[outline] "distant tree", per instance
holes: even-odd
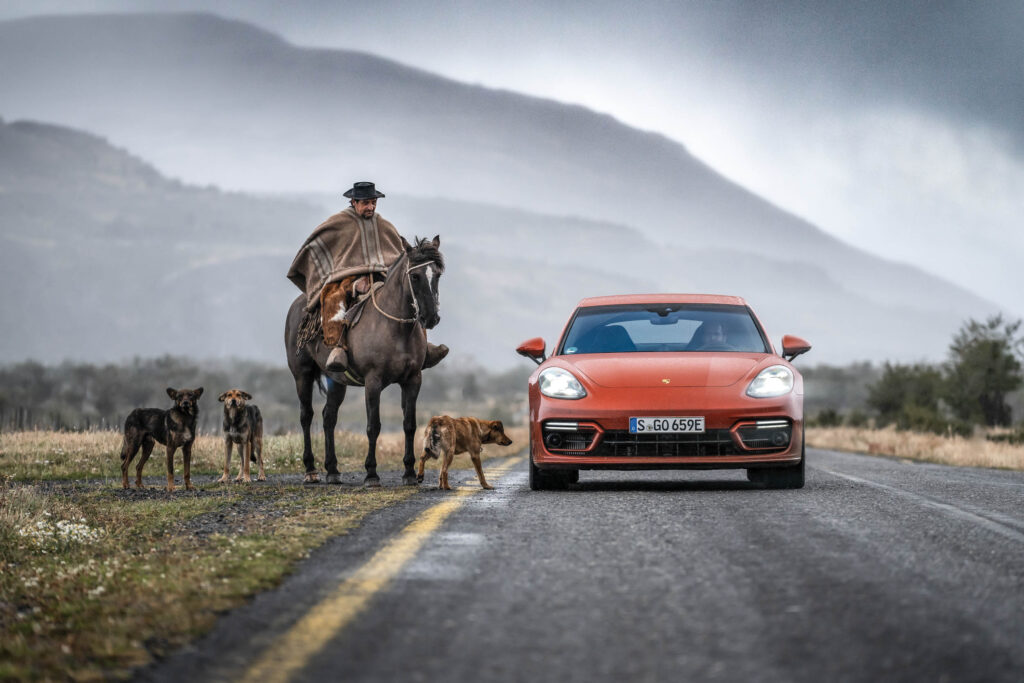
[[[869,422],[868,417],[863,411],[859,410],[852,411],[846,416],[845,421],[846,426],[857,428],[862,428],[868,426]]]
[[[478,382],[476,373],[471,372],[465,376],[462,386],[462,395],[463,399],[473,401],[479,400],[482,396],[482,393]]]
[[[883,368],[882,376],[873,384],[869,386],[867,405],[877,413],[879,426],[893,424],[902,429],[928,429],[932,431],[943,431],[939,426],[942,421],[940,405],[944,387],[943,376],[938,368],[925,364],[903,365],[886,363]]]
[[[827,408],[818,412],[816,416],[812,421],[815,426],[826,428],[831,427],[836,427],[842,425],[842,417],[835,409]]]
[[[988,318],[984,323],[969,319],[955,336],[950,347],[950,358],[947,364],[946,399],[954,413],[963,420],[990,426],[1010,425],[1012,416],[1006,400],[1008,394],[1018,388],[1024,381],[1020,357],[1024,341],[1018,334],[1023,321],[1006,321],[1000,314]]]

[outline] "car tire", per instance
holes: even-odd
[[[804,487],[805,481],[805,469],[806,455],[802,439],[801,461],[796,465],[786,467],[755,470],[748,470],[748,480],[753,481],[758,481],[765,484],[766,488],[773,489],[799,489]],[[751,478],[751,474],[756,474],[757,478]]]
[[[570,481],[562,472],[546,472],[537,467],[534,463],[531,449],[529,461],[529,488],[534,491],[564,489]],[[578,479],[578,471],[576,475]]]
[[[529,459],[529,488],[534,491],[547,490],[551,488],[550,481],[548,477],[535,465],[533,458],[531,448],[531,453]]]

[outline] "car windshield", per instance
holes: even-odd
[[[724,351],[766,353],[770,351],[765,335],[747,307],[735,305],[685,304],[641,304],[637,305],[603,306],[589,307],[578,309],[563,340],[559,354],[569,355],[591,353]]]

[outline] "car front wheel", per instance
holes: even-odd
[[[529,461],[529,483],[530,489],[534,491],[545,490],[552,490],[564,488],[568,482],[558,472],[546,472],[537,467],[534,462],[531,449]]]
[[[769,489],[799,489],[804,487],[805,481],[805,467],[806,457],[805,448],[802,442],[801,459],[797,465],[775,468],[753,469],[746,470],[749,482],[762,483]]]

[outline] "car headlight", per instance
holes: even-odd
[[[550,367],[541,372],[538,379],[541,393],[548,397],[564,399],[579,399],[587,395],[585,390],[577,379],[568,371],[557,367]]]
[[[749,384],[746,391],[747,395],[756,398],[769,398],[782,396],[793,390],[794,380],[793,372],[787,367],[780,365],[775,365],[764,369]]]

